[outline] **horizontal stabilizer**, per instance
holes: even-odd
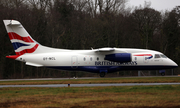
[[[13,20],[9,20],[11,21],[9,22],[8,26],[13,25],[21,25],[21,23],[17,21]]]
[[[34,66],[38,67],[42,67],[44,65],[34,63],[26,62],[26,65]]]
[[[6,58],[15,59],[19,57],[21,55],[8,55],[10,56],[6,56]]]

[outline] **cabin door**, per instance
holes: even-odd
[[[75,69],[78,67],[78,61],[77,56],[72,56],[71,61],[71,66],[74,70]]]

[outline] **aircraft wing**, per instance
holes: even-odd
[[[118,50],[115,48],[111,48],[107,47],[109,48],[104,48],[94,49],[95,52],[110,52],[117,51],[119,53],[129,53],[127,51],[123,50]]]
[[[132,53],[129,53],[125,50],[121,50],[114,48],[101,48],[93,50],[96,52],[104,53],[105,55],[104,61],[105,60],[106,60],[110,61],[123,63],[126,62],[131,62],[132,61],[131,54]]]
[[[115,51],[115,48],[98,48],[100,49],[96,49],[93,51],[100,52],[108,52]]]

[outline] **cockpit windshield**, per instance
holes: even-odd
[[[167,58],[165,55],[161,54],[155,54],[155,58]]]
[[[160,56],[163,58],[167,58],[165,55],[161,54]]]

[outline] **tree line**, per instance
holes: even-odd
[[[15,54],[11,43],[9,39],[2,20],[7,19],[12,19],[20,21],[32,37],[38,42],[43,45],[51,47],[67,49],[82,49],[99,48],[106,47],[129,48],[135,48],[150,49],[159,51],[163,53],[173,60],[178,64],[180,64],[180,60],[179,56],[180,52],[180,6],[176,6],[173,10],[161,12],[154,9],[150,7],[150,3],[145,2],[144,6],[140,6],[135,8],[127,7],[128,0],[1,0],[0,3],[0,44],[1,48],[0,55],[0,78],[21,78],[44,77],[67,77],[75,74],[64,71],[52,70],[44,68],[38,68],[29,66],[25,66],[25,64],[20,62],[5,58],[5,56]],[[92,74],[88,73],[78,72],[78,76],[87,76]]]

